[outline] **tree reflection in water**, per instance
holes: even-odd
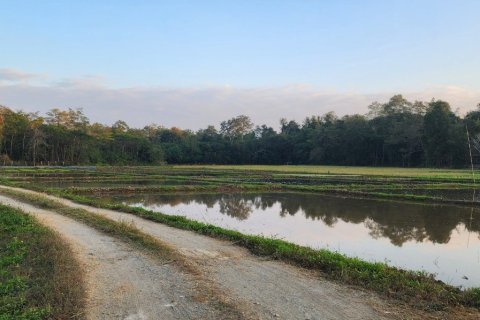
[[[248,219],[253,210],[254,203],[251,202],[251,200],[244,199],[243,197],[239,197],[238,195],[231,194],[220,197],[218,203],[220,208],[220,212],[229,216],[234,217],[240,220],[244,220]]]
[[[121,197],[121,200],[131,203],[135,202],[143,204],[144,206],[190,204],[205,205],[208,209],[218,205],[220,213],[241,220],[247,220],[254,211],[263,211],[279,203],[280,207],[279,217],[294,216],[300,214],[304,215],[306,219],[319,220],[328,226],[333,227],[340,220],[347,223],[362,224],[370,230],[370,236],[375,239],[384,237],[389,239],[395,246],[401,246],[408,241],[442,243],[449,243],[452,231],[458,228],[464,228],[471,232],[476,232],[480,238],[480,222],[478,208],[471,221],[471,208],[442,205],[430,205],[361,199],[333,197],[311,194],[290,193],[242,194],[236,194],[178,194],[162,195],[154,194],[128,197],[130,198]]]

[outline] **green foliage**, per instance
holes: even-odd
[[[455,114],[451,112],[449,104],[442,101],[433,101],[430,105],[428,110],[424,118],[424,138],[427,160],[430,165],[437,166],[452,166],[467,163],[466,155],[468,146],[465,128],[462,124],[460,120]]]
[[[230,140],[238,138],[242,138],[252,130],[253,124],[248,116],[241,115],[226,121],[221,122],[221,133],[225,136]]]
[[[386,103],[375,102],[369,106],[370,112],[366,115],[347,115],[339,118],[332,111],[322,116],[315,115],[308,117],[301,123],[281,119],[279,132],[265,125],[254,127],[249,117],[242,115],[221,122],[219,131],[212,126],[195,132],[174,127],[169,129],[153,124],[140,129],[130,128],[126,122],[119,120],[111,126],[105,126],[97,123],[91,124],[80,109],[63,111],[58,109],[51,110],[45,119],[37,115],[14,112],[6,108],[0,108],[0,164],[66,165],[89,164],[113,164],[117,165],[170,163],[178,164],[312,164],[361,166],[433,167],[463,167],[467,165],[467,146],[465,125],[469,127],[472,136],[480,135],[480,111],[470,112],[463,120],[454,114],[447,103],[442,101],[422,102],[410,102],[400,95],[395,95]]]

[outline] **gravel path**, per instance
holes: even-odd
[[[141,253],[118,240],[100,233],[93,229],[69,218],[47,210],[43,210],[7,197],[0,195],[0,203],[14,207],[33,215],[44,225],[56,231],[69,243],[84,269],[88,291],[86,314],[86,319],[124,319],[128,320],[155,319],[223,319],[221,312],[207,304],[198,301],[198,293],[195,288],[196,279],[179,271],[174,265],[163,263],[157,259]]]

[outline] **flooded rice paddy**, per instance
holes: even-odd
[[[181,215],[195,220],[246,233],[281,239],[314,248],[324,248],[370,261],[385,262],[393,266],[413,270],[422,270],[436,274],[437,279],[456,286],[469,287],[480,287],[480,209],[448,205],[438,205],[359,199],[300,193],[191,194],[180,194],[141,194],[105,196],[132,206],[141,207],[171,215]]]

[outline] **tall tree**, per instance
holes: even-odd
[[[439,100],[430,102],[429,108],[424,118],[424,141],[425,145],[427,162],[428,164],[440,167],[460,165],[465,161],[466,137],[465,132],[459,118],[451,111],[450,105],[446,102]]]
[[[241,138],[245,135],[251,132],[253,128],[253,124],[251,120],[248,116],[244,115],[240,115],[238,116],[226,121],[221,122],[221,132],[223,135],[231,140],[235,138]]]

